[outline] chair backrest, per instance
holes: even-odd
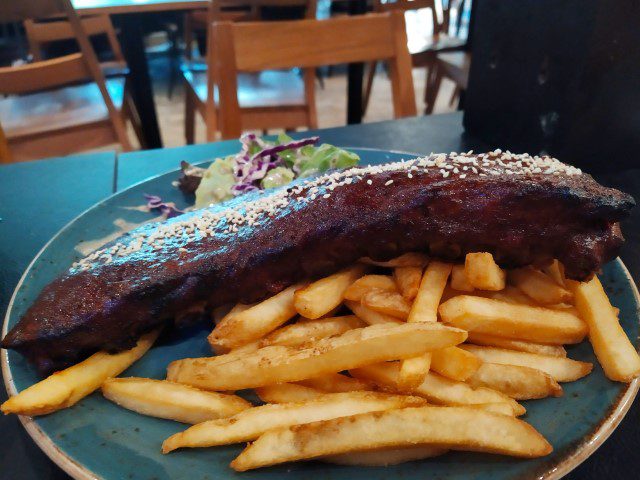
[[[384,60],[388,62],[392,86],[394,113],[396,117],[416,115],[415,96],[403,14],[399,12],[388,13],[336,18],[328,20],[306,20],[279,22],[277,29],[267,22],[229,23],[231,22],[213,23],[209,49],[210,72],[209,85],[210,96],[216,84],[219,90],[220,129],[223,138],[239,137],[242,129],[240,111],[237,95],[237,72],[256,72],[269,69],[308,68],[334,64]]]
[[[31,53],[35,60],[42,60],[42,48],[48,44],[54,42],[76,38],[73,30],[69,22],[65,20],[47,21],[37,21],[33,19],[25,19],[24,24],[25,30]],[[106,35],[110,47],[115,61],[124,63],[125,61],[116,33],[115,29],[108,15],[97,15],[99,16],[85,17],[81,19],[82,26],[87,36]]]
[[[91,78],[91,74],[82,55],[78,53],[49,60],[36,62],[14,67],[0,67],[0,94],[8,95],[13,94],[20,94],[49,89],[73,83],[87,80]]]
[[[124,124],[114,104],[106,87],[105,78],[81,21],[70,0],[0,0],[0,21],[22,21],[32,18],[39,18],[52,15],[66,17],[80,49],[80,53],[45,61],[35,62],[21,66],[0,68],[0,94],[10,94],[27,93],[67,85],[76,81],[89,80],[96,82],[108,112],[115,135],[126,150],[130,149]],[[12,160],[4,153],[9,151],[3,134],[0,141],[6,144],[0,148],[0,163]]]

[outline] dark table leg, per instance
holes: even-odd
[[[348,65],[347,105],[347,124],[356,124],[361,123],[363,114],[362,109],[362,102],[364,67],[364,63],[352,63]],[[367,0],[351,0],[349,3],[349,15],[360,15],[366,13],[367,5]]]
[[[149,73],[147,60],[145,54],[142,25],[143,21],[138,14],[125,14],[118,19],[118,23],[121,27],[121,37],[122,49],[130,70],[130,83],[131,93],[138,112],[142,128],[142,135],[144,139],[143,149],[150,149],[163,148],[155,107],[152,85]]]

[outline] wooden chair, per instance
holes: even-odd
[[[466,40],[449,35],[451,11],[456,4],[459,18],[464,1],[458,0],[439,0],[439,6],[442,13],[442,18],[438,19],[436,0],[374,0],[373,11],[378,12],[397,11],[404,12],[422,9],[429,9],[433,26],[433,32],[425,35],[421,32],[415,32],[409,39],[409,49],[414,67],[425,67],[427,72],[427,78],[424,95],[425,105],[425,113],[430,114],[433,110],[434,96],[428,87],[434,81],[436,58],[439,53],[463,50],[466,44]],[[372,62],[369,66],[363,97],[363,114],[366,112],[378,63]]]
[[[0,68],[0,93],[9,96],[0,100],[0,161],[5,163],[43,157],[64,155],[113,143],[119,143],[125,151],[131,149],[126,130],[120,111],[121,106],[114,101],[94,51],[80,20],[69,0],[3,0],[0,4],[0,19],[18,21],[36,17],[61,16],[67,17],[81,52],[49,60],[39,61],[21,66]],[[78,83],[91,81],[91,90]]]
[[[317,117],[315,107],[315,68],[304,69],[302,76],[294,69],[260,72],[242,72],[237,79],[241,111],[247,129],[265,130],[277,128],[292,130],[300,127],[317,128]],[[183,74],[186,86],[185,107],[185,132],[186,142],[190,144],[194,142],[195,116],[196,110],[205,120],[207,142],[215,140],[218,129],[218,91],[211,79],[210,66],[216,62],[216,49],[211,48],[211,28],[207,34],[209,47],[207,53],[207,68],[192,61],[189,68],[183,68]],[[299,6],[305,8],[305,18],[315,18],[317,0],[217,0],[212,2],[208,12],[208,25],[222,21],[258,20],[260,16],[260,9],[264,7],[284,7]],[[277,28],[270,22],[265,22],[270,30],[277,30],[283,22],[278,22]]]
[[[450,105],[453,105],[456,99],[461,100],[467,89],[468,83],[471,60],[471,52],[459,51],[461,52],[452,52],[442,53],[437,56],[435,67],[435,74],[430,77],[430,82],[427,86],[427,90],[432,96],[431,103],[435,104],[441,85],[443,79],[447,78],[455,83],[455,89],[449,101]]]
[[[130,121],[140,144],[144,148],[144,138],[135,103],[131,94],[128,80],[129,70],[126,60],[122,52],[113,23],[108,15],[100,15],[89,17],[82,17],[81,22],[87,37],[100,36],[106,36],[113,60],[99,62],[106,79],[106,84],[115,104],[120,106],[119,110],[125,122]],[[32,58],[37,61],[43,61],[43,49],[55,42],[75,39],[74,33],[69,22],[65,20],[47,21],[36,21],[32,19],[26,19],[23,23]],[[79,97],[90,97],[90,90],[96,90],[93,84],[85,84]]]
[[[409,54],[403,14],[399,12],[384,13],[324,20],[304,20],[278,23],[278,29],[266,23],[217,23],[213,25],[210,48],[214,52],[209,85],[209,93],[217,84],[219,91],[220,129],[223,138],[236,138],[244,130],[254,128],[259,121],[260,111],[246,113],[242,111],[238,77],[238,72],[257,72],[270,69],[285,69],[297,66],[310,69],[323,65],[381,60],[388,61],[392,85],[394,117],[412,116],[416,114],[415,97],[411,72],[411,58]],[[210,92],[207,104],[213,109],[213,96]]]

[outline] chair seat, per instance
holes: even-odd
[[[463,48],[466,44],[466,40],[456,37],[443,34],[440,34],[435,36],[431,35],[423,36],[414,36],[408,38],[408,46],[409,50],[412,55],[427,52],[441,52]]]
[[[89,124],[108,121],[108,112],[96,83],[88,83],[59,89],[17,96],[10,96],[0,100],[0,116],[3,128],[8,139],[53,132]],[[125,79],[121,77],[107,79],[106,85],[115,107],[120,110],[123,104],[124,88]]]
[[[304,82],[300,75],[294,70],[279,71],[265,71],[257,73],[242,73],[238,75],[238,102],[242,109],[284,107],[305,107],[305,101]],[[202,71],[184,70],[183,73],[186,80],[191,86],[200,101],[204,103],[207,97],[207,73]],[[218,103],[217,87],[214,93],[214,101]]]

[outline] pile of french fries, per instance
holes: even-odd
[[[295,285],[262,302],[214,311],[216,326],[207,338],[216,356],[178,360],[169,365],[166,380],[115,377],[148,349],[154,338],[143,338],[124,361],[108,363],[113,356],[102,354],[103,368],[81,366],[88,360],[55,375],[9,399],[1,408],[5,413],[42,414],[71,405],[100,385],[104,396],[123,407],[144,414],[194,425],[164,440],[161,451],[251,442],[230,465],[238,472],[292,461],[314,459],[345,465],[388,465],[441,455],[450,450],[468,450],[530,458],[549,454],[553,449],[540,433],[518,417],[527,413],[518,401],[562,396],[561,383],[576,381],[590,373],[594,365],[568,358],[564,345],[580,343],[587,335],[608,379],[627,383],[640,374],[640,357],[620,326],[617,309],[611,305],[597,277],[583,283],[567,280],[558,260],[541,269],[529,267],[508,271],[499,268],[490,253],[468,253],[464,265],[451,265],[413,252],[385,263],[366,259],[327,278]],[[235,393],[251,388],[265,404],[255,406]],[[75,375],[64,374],[75,368]]]

